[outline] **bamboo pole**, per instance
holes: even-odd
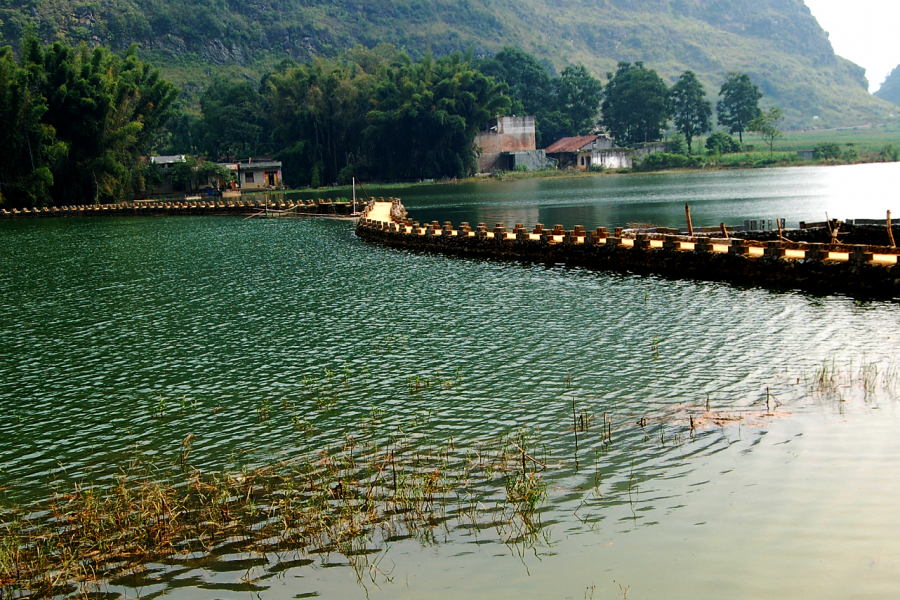
[[[779,238],[782,241],[786,241],[783,234],[783,229],[781,224],[781,220],[780,218],[776,218],[776,223],[778,228]]]
[[[720,229],[722,233],[726,239],[730,239],[728,234],[727,229],[724,223],[720,223]]]
[[[689,236],[693,236],[693,229],[691,215],[689,206],[686,202],[685,206],[686,218],[687,222],[688,234]]]
[[[886,224],[889,242],[891,248],[896,247],[894,238],[893,236],[891,220],[891,211],[888,209],[886,217]]]

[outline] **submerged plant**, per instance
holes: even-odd
[[[272,408],[269,400],[266,399],[261,402],[256,411],[258,416],[258,420],[261,422],[268,420],[272,410]]]
[[[434,527],[445,520],[449,503],[492,493],[498,479],[505,482],[507,501],[531,528],[531,514],[546,496],[546,485],[535,471],[543,465],[522,445],[534,441],[531,432],[519,432],[498,442],[460,449],[452,439],[436,444],[424,436],[405,437],[384,448],[348,434],[339,450],[325,449],[263,467],[204,475],[187,465],[195,437],[189,434],[180,444],[177,470],[169,472],[141,462],[130,463],[112,485],[56,484],[47,500],[27,507],[9,506],[0,511],[0,597],[65,595],[72,584],[94,584],[173,554],[205,552],[228,539],[236,552],[265,552],[302,548],[326,547],[344,553],[354,566],[370,543],[386,540],[401,531],[429,538]],[[307,421],[298,419],[293,423],[302,430],[312,430]],[[272,409],[263,401],[260,416]],[[378,409],[372,408],[372,419],[379,419]],[[522,459],[534,466],[522,470]]]
[[[533,472],[526,475],[517,473],[507,477],[506,484],[507,497],[509,502],[514,505],[520,513],[527,514],[533,513],[538,506],[547,496],[547,486],[545,482]]]

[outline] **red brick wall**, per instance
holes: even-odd
[[[479,133],[476,137],[475,143],[486,154],[493,154],[503,152],[512,152],[532,150],[536,150],[536,143],[533,117],[503,117],[498,120],[495,130]]]

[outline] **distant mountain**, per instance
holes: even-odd
[[[370,46],[387,41],[417,56],[429,50],[440,56],[455,50],[473,49],[477,55],[491,54],[506,45],[515,45],[560,69],[571,63],[583,63],[598,77],[614,69],[617,61],[643,61],[671,83],[686,68],[696,71],[714,100],[727,71],[746,71],[766,94],[763,104],[784,107],[792,127],[842,125],[884,120],[892,108],[868,93],[864,69],[835,55],[827,36],[802,0],[217,0],[4,0],[0,3],[0,43],[16,43],[27,30],[35,31],[45,42],[57,39],[109,45],[120,50],[135,42],[141,44],[143,55],[160,67],[169,78],[194,90],[216,72],[256,79],[284,57],[302,61],[318,56],[329,56],[355,44]]]
[[[890,74],[883,83],[875,94],[877,97],[897,105],[900,105],[900,66],[897,66]]]

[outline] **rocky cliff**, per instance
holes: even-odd
[[[877,97],[897,105],[900,105],[900,66],[897,66],[890,74],[883,83],[875,94]]]

